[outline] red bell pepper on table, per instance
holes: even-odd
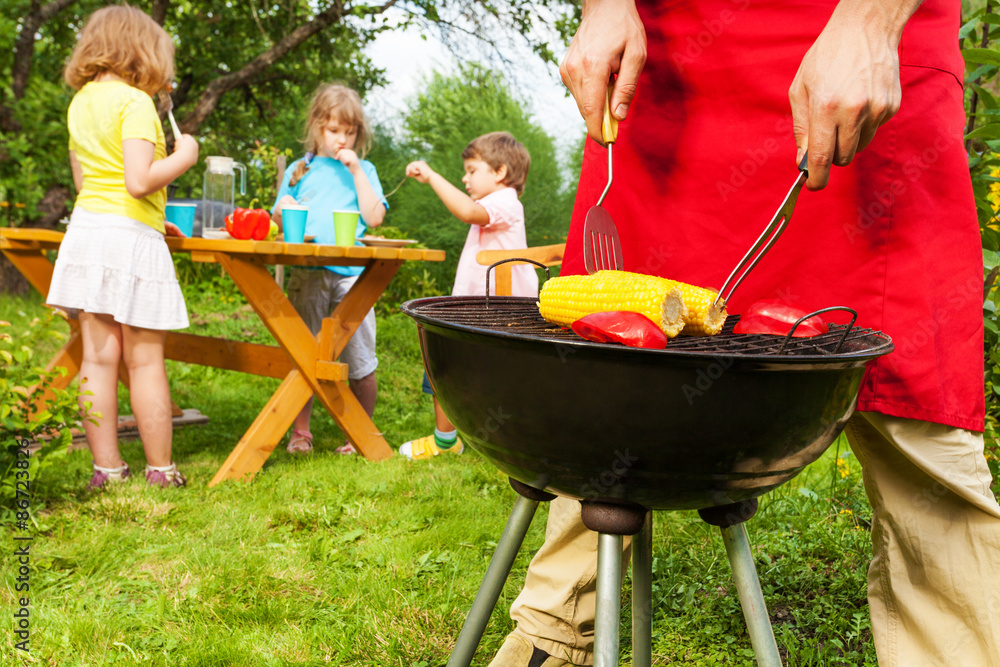
[[[795,322],[807,315],[808,311],[789,305],[782,301],[775,299],[765,299],[753,303],[741,316],[733,331],[738,334],[767,334],[784,336],[788,334]],[[795,330],[792,337],[796,338],[809,337],[827,333],[829,329],[819,316],[814,316],[802,322]]]
[[[250,208],[236,208],[231,216],[226,219],[226,230],[233,238],[244,240],[252,239],[257,240],[263,240],[268,234],[270,227],[271,220],[269,212],[265,209],[257,209],[251,208],[258,201],[254,198],[251,202]]]
[[[667,342],[667,336],[651,319],[641,313],[625,311],[608,311],[589,314],[575,321],[571,326],[572,330],[583,338],[597,342],[605,343],[610,342],[623,344],[627,346],[654,349],[665,349]]]

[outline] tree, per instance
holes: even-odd
[[[531,166],[522,200],[524,206],[529,245],[550,244],[564,241],[568,229],[574,188],[567,188],[558,165],[553,140],[525,112],[526,103],[512,93],[501,75],[478,64],[464,64],[454,76],[434,75],[423,87],[424,91],[409,103],[410,112],[404,123],[406,137],[400,141],[389,139],[389,151],[376,144],[371,156],[387,190],[395,186],[403,176],[405,164],[409,159],[422,159],[459,188],[464,170],[461,153],[472,138],[493,131],[508,131],[524,144],[531,156]],[[453,281],[455,268],[469,227],[456,220],[428,187],[407,183],[391,199],[387,222],[431,247],[446,249],[449,260],[430,271],[440,290],[448,292]]]

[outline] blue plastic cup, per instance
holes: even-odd
[[[186,237],[192,237],[193,233],[196,209],[197,205],[192,203],[168,203],[166,205],[166,220],[177,226]]]
[[[295,205],[287,204],[282,207],[282,219],[283,235],[285,243],[303,243],[305,234],[306,223],[308,215],[308,207],[300,205]]]

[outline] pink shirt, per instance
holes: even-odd
[[[487,266],[478,264],[476,257],[480,250],[503,250],[523,249],[527,247],[523,207],[514,188],[506,187],[477,201],[489,215],[489,223],[485,225],[471,225],[458,263],[452,296],[485,295]],[[532,265],[517,265],[512,268],[512,296],[538,296],[538,278]],[[490,294],[495,294],[495,280],[491,272]]]

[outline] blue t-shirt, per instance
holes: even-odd
[[[292,187],[288,184],[302,158],[294,161],[287,167],[283,181],[271,210],[272,216],[282,196],[290,195],[300,204],[309,207],[305,234],[317,237],[315,242],[332,244],[336,242],[332,212],[336,210],[359,210],[359,203],[353,177],[347,167],[334,158],[315,156],[309,164],[308,172]],[[388,208],[375,166],[367,160],[361,160],[360,164],[374,191],[384,205]],[[324,267],[341,275],[359,275],[364,267],[342,266],[328,266]],[[355,237],[364,236],[368,227],[363,218],[359,216]]]

